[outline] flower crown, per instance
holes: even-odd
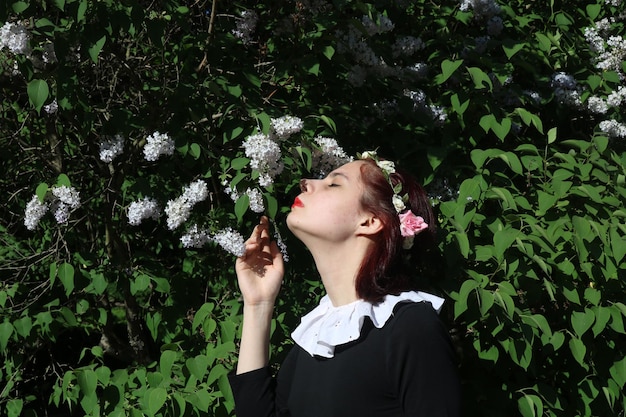
[[[393,191],[392,203],[399,217],[401,234],[403,237],[403,249],[409,249],[413,246],[414,238],[419,233],[428,228],[428,225],[421,216],[417,216],[405,206],[408,201],[408,194],[400,195],[403,186],[400,182],[394,186],[391,180],[391,174],[395,173],[395,166],[394,162],[386,160],[380,160],[377,155],[376,151],[367,151],[356,155],[361,160],[372,159],[381,170],[387,181],[390,185]]]

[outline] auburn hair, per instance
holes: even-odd
[[[394,187],[401,183],[402,188],[398,195],[408,195],[408,200],[404,205],[417,216],[421,216],[429,227],[415,237],[413,246],[410,250],[403,249],[403,238],[401,234],[399,216],[392,202],[393,189],[382,171],[373,159],[365,159],[360,169],[363,191],[360,202],[363,210],[370,212],[382,222],[383,226],[380,232],[373,236],[374,242],[366,254],[357,273],[355,286],[357,294],[360,298],[373,303],[381,302],[386,294],[398,294],[411,289],[412,284],[405,260],[408,254],[412,263],[420,263],[425,251],[433,247],[435,242],[435,219],[428,196],[422,186],[407,172],[397,168],[395,173],[390,174],[390,180]]]

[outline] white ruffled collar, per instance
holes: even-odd
[[[425,301],[430,302],[435,310],[439,312],[444,301],[442,298],[423,292],[408,291],[397,295],[387,295],[383,301],[375,305],[369,302],[361,300],[337,307],[333,306],[327,294],[322,298],[318,306],[302,318],[300,324],[292,334],[293,340],[312,356],[316,355],[332,359],[336,346],[354,341],[360,337],[360,333],[365,317],[369,317],[376,328],[382,328],[392,315],[395,305],[403,301],[420,302]]]

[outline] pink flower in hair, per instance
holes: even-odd
[[[428,225],[421,216],[414,215],[412,211],[408,210],[406,212],[399,214],[400,224],[401,233],[403,237],[407,237],[416,235],[427,228],[428,228]]]

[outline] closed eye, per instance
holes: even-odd
[[[339,184],[332,183],[327,186],[329,187],[339,187]]]

